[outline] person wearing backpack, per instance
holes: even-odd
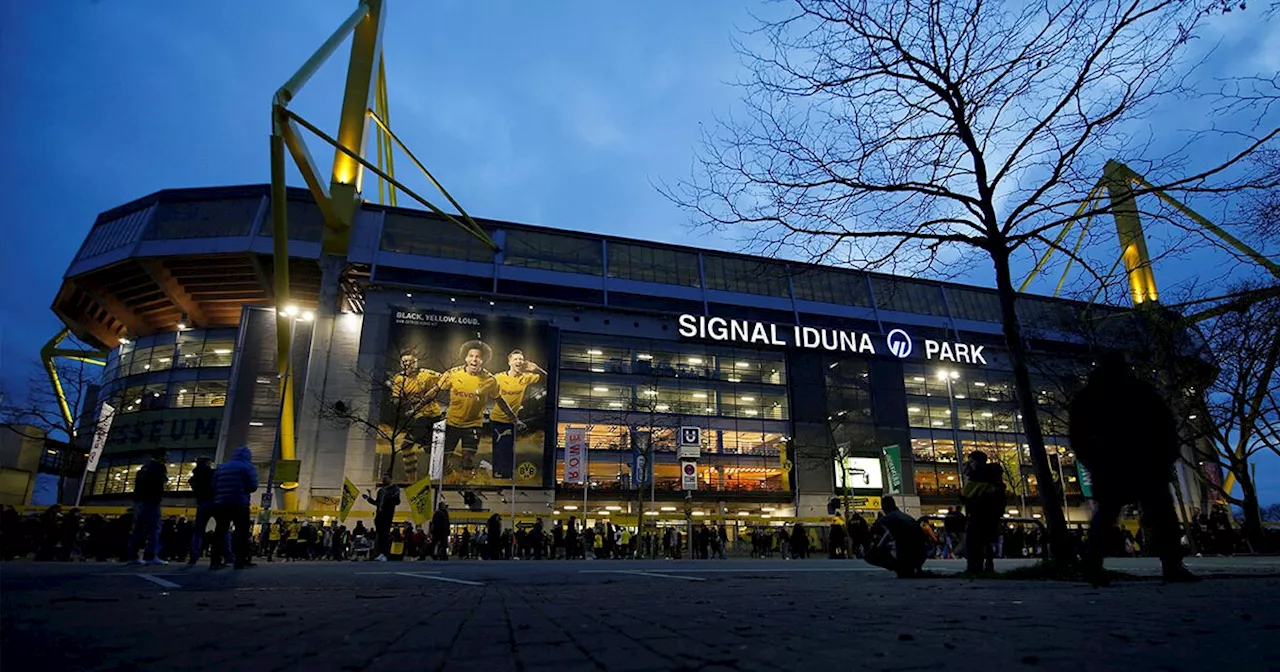
[[[128,550],[129,564],[164,565],[168,563],[158,557],[161,525],[161,500],[168,481],[168,474],[165,466],[166,452],[164,448],[154,450],[149,460],[140,469],[135,477],[133,497],[135,503],[133,525]],[[143,559],[138,560],[139,545],[145,545]]]
[[[374,525],[377,539],[377,547],[379,554],[374,560],[378,561],[386,561],[390,553],[391,535],[391,528],[396,508],[400,502],[400,487],[392,482],[390,474],[384,474],[381,479],[379,488],[375,497],[365,494],[363,498],[375,507]]]
[[[973,451],[968,457],[964,466],[965,484],[960,497],[966,508],[968,517],[965,541],[966,571],[972,574],[994,572],[994,549],[1005,505],[1005,488],[1002,471],[998,464],[989,463],[987,455],[982,451]]]

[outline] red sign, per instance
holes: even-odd
[[[696,470],[696,466],[692,463],[688,463],[684,465],[684,473],[690,475],[695,474]]]

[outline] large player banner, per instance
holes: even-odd
[[[546,469],[546,430],[549,424],[549,372],[555,369],[548,355],[554,350],[545,321],[437,312],[399,307],[393,317],[388,339],[387,390],[382,409],[383,425],[408,424],[407,437],[397,451],[393,475],[413,482],[425,476],[442,477],[444,487],[506,486],[543,487],[550,481]],[[379,445],[375,476],[382,474],[391,463],[391,445]],[[433,438],[437,423],[443,427],[443,440]]]

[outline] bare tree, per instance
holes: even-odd
[[[395,479],[396,458],[428,449],[429,445],[418,445],[423,441],[429,441],[431,429],[428,420],[440,414],[435,399],[428,395],[439,375],[437,370],[419,368],[417,359],[402,364],[400,353],[392,352],[385,364],[366,369],[352,368],[353,386],[360,399],[334,398],[329,393],[322,393],[317,412],[320,418],[342,428],[357,428],[377,442],[384,442],[389,448],[389,457],[379,470]],[[415,462],[404,469],[406,479],[416,480],[421,467]]]
[[[66,454],[59,459],[59,496],[61,497],[68,477],[79,478],[84,474],[76,472],[85,466],[83,461],[103,420],[96,414],[101,402],[97,395],[101,380],[102,367],[80,361],[59,360],[54,364],[71,420],[69,424],[62,409],[60,400],[42,364],[34,364],[23,396],[5,395],[0,402],[0,431],[11,431],[24,437],[38,440],[51,439],[63,441],[67,444]]]
[[[1211,449],[1214,462],[1233,475],[1240,488],[1239,496],[1227,491],[1215,479],[1204,479],[1205,484],[1228,501],[1241,507],[1244,513],[1243,532],[1256,549],[1261,549],[1263,541],[1262,514],[1252,467],[1258,455],[1269,452],[1280,455],[1280,296],[1246,304],[1201,325],[1205,340],[1206,359],[1213,362],[1216,375],[1201,395],[1188,385],[1190,411],[1186,417],[1192,440],[1203,442]]]
[[[1273,522],[1280,522],[1280,503],[1274,503],[1262,508],[1261,514],[1264,521]]]
[[[1239,216],[1242,220],[1247,222],[1255,236],[1263,241],[1280,242],[1280,189],[1271,188],[1248,192],[1241,200]],[[1280,149],[1266,149],[1258,152],[1250,159],[1251,168],[1259,174],[1254,179],[1280,181]],[[1273,83],[1276,104],[1280,104],[1280,74]]]
[[[1056,248],[1100,282],[1106,273],[1048,235],[1065,223],[1136,203],[1108,201],[1080,210],[1098,180],[1105,159],[1124,156],[1129,163],[1142,150],[1125,125],[1151,111],[1156,103],[1185,94],[1184,49],[1206,16],[1222,9],[1222,3],[1163,0],[1004,3],[952,0],[796,0],[794,13],[780,20],[765,20],[746,36],[767,46],[738,46],[752,73],[744,84],[746,117],[725,120],[707,134],[693,177],[662,190],[705,228],[745,227],[748,244],[772,253],[791,252],[813,261],[928,272],[959,256],[947,251],[955,246],[985,253],[994,268],[1006,340],[1055,559],[1072,555],[1032,393],[1009,261],[1013,256]],[[1228,166],[1276,137],[1278,129],[1265,129],[1255,137],[1234,134],[1239,151],[1208,168],[1187,171],[1185,158],[1175,155],[1135,166],[1165,192],[1219,192],[1242,184],[1210,184]],[[1161,180],[1179,170],[1187,177]]]

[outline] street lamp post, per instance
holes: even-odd
[[[938,372],[938,379],[945,382],[947,386],[950,418],[950,422],[957,461],[957,470],[961,488],[964,486],[963,461],[960,438],[958,430],[958,413],[954,395],[953,384],[959,377],[959,371],[943,369]]]
[[[275,475],[282,442],[282,426],[284,417],[286,398],[286,392],[292,373],[293,349],[296,332],[296,325],[299,320],[309,322],[315,318],[311,311],[299,312],[296,307],[289,306],[281,310],[281,314],[289,318],[289,348],[290,356],[286,363],[283,376],[280,381],[280,400],[266,486],[263,490],[260,501],[261,511],[260,517],[264,525],[270,525],[270,513],[273,501]]]

